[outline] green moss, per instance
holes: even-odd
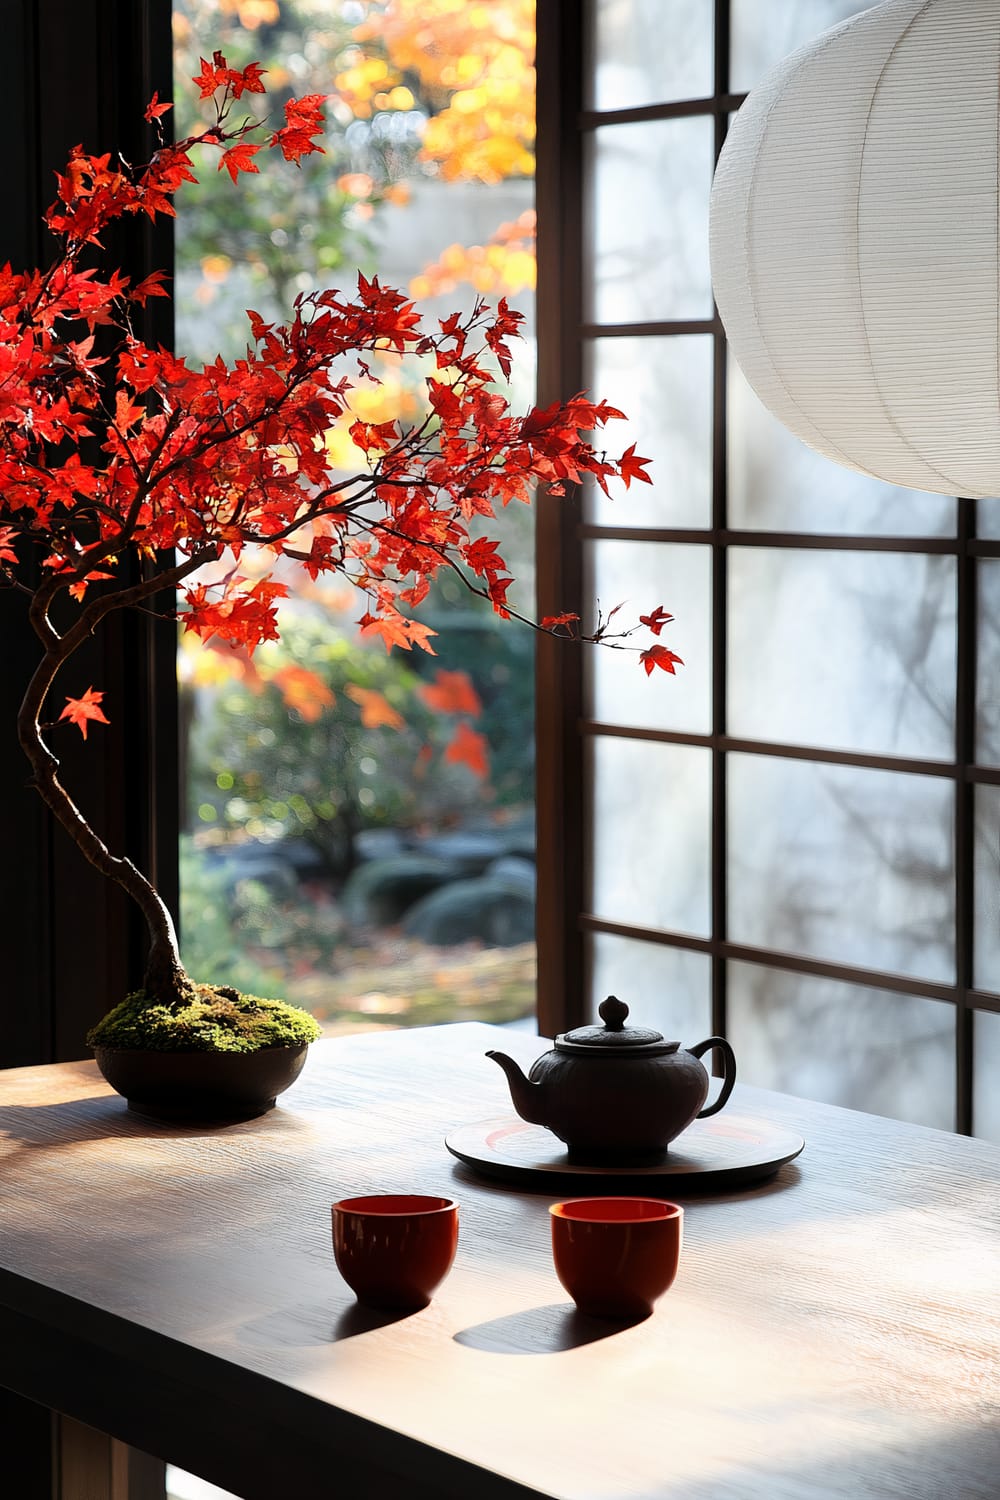
[[[320,1026],[307,1012],[282,1001],[245,995],[229,986],[194,985],[195,997],[188,1005],[175,1007],[148,1003],[144,989],[134,992],[106,1015],[87,1035],[87,1045],[132,1050],[249,1053],[267,1048],[291,1046],[315,1040],[320,1034]]]

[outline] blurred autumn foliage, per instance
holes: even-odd
[[[400,278],[421,303],[469,288],[492,299],[524,293],[527,312],[535,283],[534,221],[529,189],[534,167],[534,0],[419,0],[334,4],[327,0],[175,0],[177,131],[193,128],[186,79],[197,71],[202,39],[211,34],[237,64],[260,58],[275,107],[293,93],[326,93],[325,158],[305,160],[294,175],[243,178],[238,199],[209,175],[184,201],[178,227],[179,348],[207,359],[241,350],[246,304],[280,317],[305,286],[344,284],[356,268],[385,274],[383,247],[394,247],[390,279]],[[498,628],[448,577],[432,588],[430,620],[441,627],[438,661],[413,663],[356,638],[357,600],[322,583],[299,589],[294,614],[282,606],[282,638],[250,658],[187,638],[180,669],[187,724],[188,814],[194,841],[185,843],[186,933],[205,972],[233,965],[243,944],[223,939],[228,901],[215,901],[215,925],[203,916],[214,904],[195,895],[210,877],[196,850],[232,840],[306,840],[339,881],[353,865],[357,834],[376,827],[451,827],[466,814],[530,806],[533,792],[533,641],[520,627]],[[418,423],[426,410],[427,388],[392,352],[371,358],[379,379],[350,391],[347,414],[328,428],[324,442],[329,463],[351,473],[357,459],[352,423]],[[343,935],[335,918],[336,943],[302,965],[304,933],[277,925],[268,947],[287,993],[292,968],[318,966],[327,977],[344,962]],[[531,587],[530,514],[504,517],[518,575]],[[435,969],[438,1004],[463,1005],[467,982],[445,985]],[[314,890],[304,911],[312,935],[323,928],[323,906]],[[512,1015],[531,1005],[531,978],[521,976]],[[491,1007],[504,987],[491,970]],[[213,940],[223,942],[217,964],[207,960]],[[463,208],[476,203],[475,228]]]
[[[433,109],[424,134],[422,158],[439,164],[441,175],[448,181],[473,179],[492,184],[512,175],[534,175],[535,100],[534,53],[534,0],[508,0],[502,3],[470,3],[466,0],[389,0],[386,4],[369,6],[370,15],[354,32],[360,55],[335,78],[335,88],[359,118],[379,109],[397,107],[393,95],[407,77],[415,77]],[[375,44],[385,56],[364,55],[365,45]]]
[[[508,177],[531,177],[534,166],[534,0],[399,0],[331,6],[327,0],[178,0],[174,10],[178,132],[196,124],[186,78],[197,70],[204,35],[219,36],[232,62],[260,59],[275,106],[293,93],[326,93],[325,157],[304,159],[291,181],[263,174],[244,179],[238,200],[212,174],[189,189],[177,229],[181,347],[209,359],[220,345],[234,354],[244,336],[242,307],[251,299],[268,315],[280,315],[304,285],[336,281],[345,267],[379,268],[371,231],[378,214],[405,214],[411,188],[422,180],[496,185]],[[534,210],[526,208],[479,244],[447,243],[410,277],[410,293],[421,300],[450,294],[465,284],[492,298],[534,288]],[[181,670],[189,684],[219,686],[228,678],[254,693],[266,689],[293,719],[337,721],[363,705],[349,693],[336,701],[317,674],[283,657],[280,644],[252,672],[239,655],[223,657],[189,642]],[[426,386],[404,373],[400,357],[388,352],[373,357],[379,380],[350,391],[346,415],[331,425],[324,439],[329,462],[349,472],[356,458],[352,424],[419,421],[426,408]],[[512,719],[488,708],[485,727],[467,723],[442,753],[486,782],[492,771],[486,735],[499,736],[497,767],[502,801],[530,795],[531,757],[513,747]],[[510,669],[477,631],[465,643],[485,673],[509,687]],[[354,600],[318,597],[315,604],[342,616],[347,635]],[[530,736],[531,694],[516,694],[522,741]],[[370,698],[363,707],[370,718],[383,710]],[[446,587],[439,604],[456,603]]]
[[[419,298],[449,294],[465,282],[487,296],[507,295],[534,288],[536,283],[535,234],[536,215],[532,208],[521,213],[514,221],[501,223],[485,245],[466,246],[456,243],[447,247],[436,261],[410,280],[409,288],[412,295]]]
[[[326,163],[304,162],[293,189],[263,181],[247,184],[237,212],[210,182],[193,191],[178,245],[180,271],[198,271],[197,300],[205,307],[216,304],[220,288],[236,273],[273,299],[263,312],[283,315],[294,292],[347,264],[374,270],[370,229],[376,213],[407,204],[412,186],[423,179],[495,185],[512,178],[532,178],[534,170],[534,0],[388,0],[332,6],[325,0],[178,0],[173,14],[178,78],[196,69],[199,37],[218,34],[235,66],[261,57],[272,96],[319,92],[327,95]],[[480,245],[444,244],[426,268],[415,268],[410,292],[422,299],[465,283],[492,295],[508,295],[534,286],[534,215],[528,210],[512,222],[500,222]],[[179,90],[177,130],[192,127]]]
[[[258,840],[295,839],[311,845],[330,878],[341,881],[357,863],[356,836],[366,829],[385,827],[427,830],[480,806],[489,766],[487,740],[475,726],[483,707],[468,673],[433,667],[422,675],[399,653],[374,652],[331,630],[324,618],[289,617],[283,623],[281,641],[268,642],[252,655],[216,644],[198,648],[184,640],[181,670],[186,697],[206,688],[214,695],[210,713],[193,716],[188,792],[192,826],[222,838],[234,832]]]

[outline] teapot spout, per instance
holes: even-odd
[[[498,1063],[506,1074],[514,1107],[521,1118],[530,1123],[544,1125],[546,1121],[542,1105],[543,1089],[540,1083],[532,1082],[513,1059],[500,1051],[490,1050],[485,1055]]]

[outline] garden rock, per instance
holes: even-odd
[[[393,828],[362,829],[354,835],[353,844],[355,853],[361,861],[366,861],[390,858],[404,854],[412,847],[406,836],[401,832]]]
[[[426,855],[446,860],[453,865],[460,876],[472,876],[481,874],[492,862],[508,851],[502,835],[493,831],[476,832],[463,830],[434,835],[421,841],[420,850]]]
[[[533,814],[515,819],[497,829],[504,853],[534,861],[536,850],[536,829]]]
[[[230,899],[234,898],[239,888],[247,882],[253,882],[263,887],[274,900],[293,900],[297,892],[299,875],[278,844],[267,846],[256,844],[240,845],[227,845],[224,851],[205,851],[202,857],[207,870],[221,878],[225,892]]]
[[[491,864],[486,871],[487,877],[503,883],[513,890],[534,896],[536,885],[536,867],[532,860],[516,855],[505,855]]]
[[[533,941],[534,935],[534,901],[531,892],[516,887],[507,880],[485,876],[473,879],[457,880],[425,896],[410,909],[402,924],[406,935],[437,946],[450,946],[477,940],[494,947],[508,947]]]
[[[345,915],[353,924],[380,926],[393,925],[419,900],[454,878],[460,872],[453,863],[415,853],[370,860],[354,870],[343,888],[342,899]]]

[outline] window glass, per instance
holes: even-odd
[[[896,487],[846,468],[813,451],[770,414],[752,390],[731,354],[728,365],[728,478],[729,524],[735,528],[817,533],[904,536],[954,536],[956,526],[956,504],[951,498]]]
[[[948,760],[953,756],[956,631],[954,558],[904,553],[858,552],[733,547],[729,553],[729,732],[735,736],[879,754]]]
[[[714,149],[713,121],[708,117],[683,118],[600,127],[588,140],[590,196],[585,245],[586,317],[604,324],[711,318],[713,308],[708,259],[708,208]]]
[[[729,965],[728,1006],[730,1036],[743,1082],[833,1104],[949,1130],[954,1128],[954,1009],[946,1003],[738,962]]]
[[[711,1033],[710,960],[703,954],[664,945],[623,938],[613,934],[594,932],[589,937],[591,979],[591,1016],[597,1021],[597,1006],[612,993],[630,1006],[629,1024],[659,1029],[668,1040],[679,1040],[688,1047]]]
[[[870,8],[866,0],[796,0],[733,0],[731,15],[731,56],[730,89],[740,94],[756,86],[769,71],[786,56],[834,25],[854,14]]]
[[[653,640],[645,629],[620,644],[627,649],[594,649],[586,654],[588,716],[602,722],[651,729],[668,729],[705,734],[711,731],[711,555],[709,547],[625,541],[599,541],[586,544],[585,598],[598,600],[604,616],[621,604],[621,619],[633,624],[640,613],[649,613],[661,605],[677,618],[657,638],[683,659],[674,676],[659,670],[647,676],[639,663],[637,652]],[[590,616],[584,623],[592,629],[596,617]],[[684,620],[684,630],[678,631],[677,620]]]
[[[978,534],[981,538],[995,540],[1000,538],[1000,499],[991,496],[976,503],[977,527]]]
[[[975,834],[975,898],[974,983],[977,988],[1000,993],[1000,786],[980,785],[975,788],[976,829]]]
[[[586,521],[609,526],[691,528],[711,525],[713,340],[704,334],[679,337],[603,338],[587,342],[586,386],[595,393],[614,392],[614,404],[628,414],[628,424],[612,423],[607,430],[609,447],[634,443],[638,453],[650,459],[651,484],[635,483],[611,502],[591,483],[585,488],[584,513]]]
[[[729,938],[737,942],[943,982],[954,982],[954,906],[953,785],[944,779],[733,753],[729,758],[728,882]]]
[[[976,760],[983,764],[1000,765],[1000,560],[984,560],[978,564],[978,593],[979,627],[977,659],[977,679]]]
[[[711,93],[713,80],[713,0],[586,0],[588,31],[593,56],[587,76],[587,106],[599,110],[625,109],[669,101],[706,97]],[[668,36],[670,45],[650,44]]]
[[[628,924],[708,936],[710,922],[709,855],[711,759],[708,751],[682,746],[596,735],[589,743],[590,780],[593,816],[592,912],[599,917]]]
[[[977,1010],[974,1017],[975,1079],[973,1131],[975,1135],[1000,1144],[1000,1090],[997,1086],[997,1080],[1000,1076],[1000,1015]]]
[[[186,637],[180,655],[186,821],[182,844],[182,946],[194,977],[285,998],[311,1010],[329,1032],[474,1017],[500,1021],[530,1013],[534,1002],[533,637],[527,629],[499,619],[449,575],[434,585],[418,616],[437,632],[435,656],[394,650],[358,637],[365,603],[332,574],[313,583],[296,570],[281,617],[281,637],[248,657]],[[302,0],[179,0],[175,7],[177,131],[186,134],[202,116],[190,79],[217,46],[234,67],[263,63],[272,113],[293,95],[327,95],[325,151],[293,169],[265,151],[260,172],[233,185],[226,172],[203,171],[203,182],[177,198],[177,351],[193,361],[237,356],[247,341],[247,306],[269,319],[287,317],[297,293],[320,286],[354,291],[359,270],[416,299],[427,323],[502,295],[527,318],[509,393],[516,410],[530,404],[534,394],[533,7],[531,0],[497,0],[487,29],[476,11],[367,3],[328,5]],[[355,392],[352,420],[420,422],[424,409],[423,370],[407,375],[389,354],[370,361],[379,384]],[[511,602],[532,614],[532,517],[527,507],[511,505],[491,529],[519,583]],[[358,459],[345,423],[324,439],[355,473]]]

